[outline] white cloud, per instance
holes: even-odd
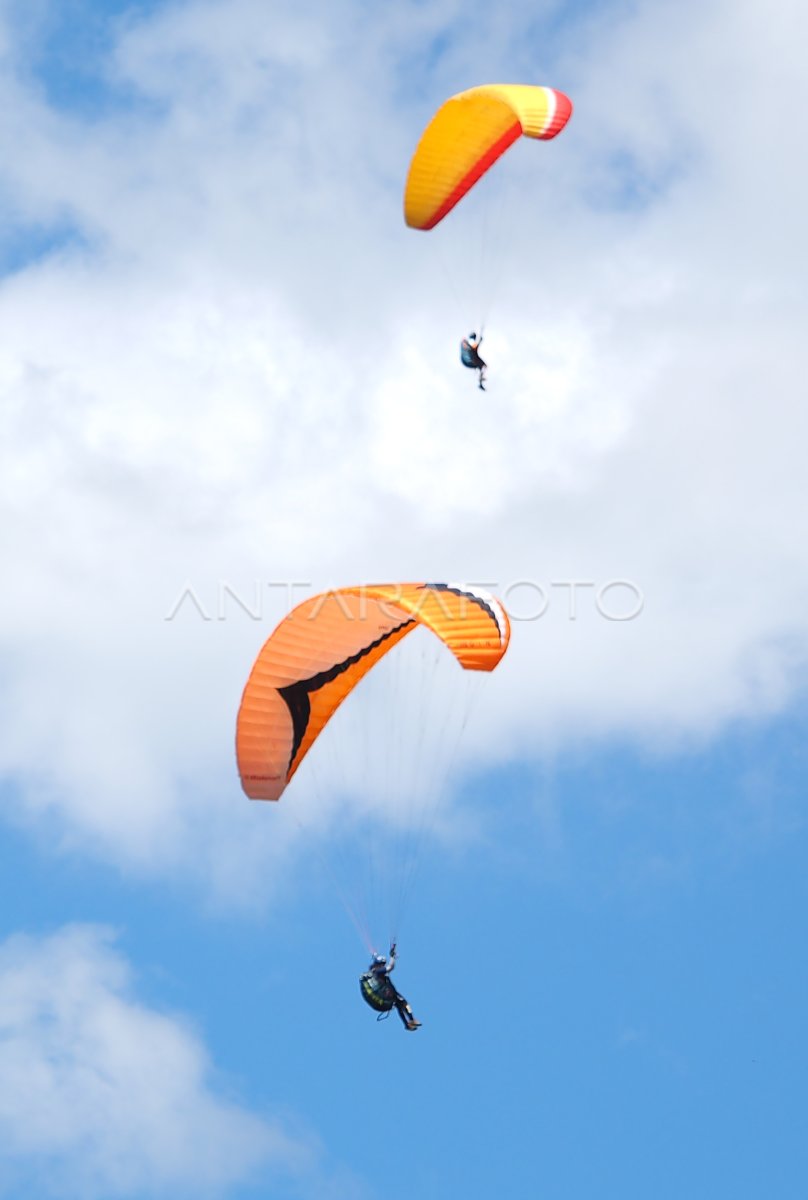
[[[543,81],[568,88],[577,104],[571,127],[555,144],[511,151],[514,244],[486,337],[491,386],[484,396],[456,363],[456,341],[478,314],[464,310],[463,241],[447,248],[460,288],[448,288],[430,242],[400,225],[400,180],[420,124],[443,95],[480,79],[533,75],[524,29],[542,30],[533,6],[404,5],[370,18],[360,4],[306,5],[281,18],[248,2],[179,5],[123,27],[108,72],[144,104],[92,120],[50,109],[22,74],[4,76],[0,104],[16,118],[0,137],[5,197],[33,221],[72,218],[91,248],[64,252],[6,279],[0,292],[1,501],[5,720],[0,731],[0,769],[19,783],[23,818],[64,839],[144,870],[180,863],[248,893],[279,836],[277,824],[240,799],[232,764],[233,717],[249,663],[282,606],[279,592],[259,625],[232,611],[229,620],[164,619],[188,580],[214,615],[219,579],[249,596],[254,581],[434,578],[540,582],[554,598],[545,619],[518,624],[475,750],[499,758],[610,736],[660,746],[710,737],[732,720],[781,710],[804,684],[808,581],[800,519],[806,508],[804,362],[805,169],[794,159],[805,95],[796,5],[781,7],[794,27],[747,2],[649,6],[583,19],[542,63]],[[599,618],[590,601],[572,623],[552,580],[632,578],[647,597],[641,619],[620,625]]]
[[[179,1019],[148,1008],[134,998],[129,968],[104,928],[75,925],[46,938],[12,937],[0,946],[0,1156],[4,1160],[0,1191],[25,1185],[28,1194],[78,1197],[217,1196],[258,1172],[285,1176],[303,1169],[311,1151],[274,1124],[220,1093],[200,1039]]]

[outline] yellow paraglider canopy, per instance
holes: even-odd
[[[515,85],[483,85],[457,94],[444,103],[432,119],[423,134],[411,162],[405,189],[404,210],[406,225],[427,231],[439,223],[513,142],[524,136],[540,140],[551,140],[564,128],[572,112],[572,103],[562,92],[543,86]]]

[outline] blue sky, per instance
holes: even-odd
[[[0,1197],[367,1197],[489,1196],[492,1191],[553,1197],[801,1197],[805,1191],[805,694],[808,580],[804,550],[804,166],[793,157],[805,95],[796,3],[764,18],[754,3],[538,5],[307,3],[1,5],[0,540],[6,569],[0,627],[0,890]],[[249,665],[288,602],[334,584],[383,579],[459,579],[497,591],[514,616],[512,649],[477,697],[402,929],[398,982],[424,1024],[416,1036],[375,1020],[357,993],[366,954],[328,882],[322,857],[363,856],[369,811],[394,830],[399,800],[381,795],[362,745],[376,704],[360,704],[340,735],[353,800],[336,802],[325,748],[319,781],[302,774],[278,808],[248,804],[237,783],[232,746],[236,708]],[[456,364],[467,280],[447,289],[430,245],[402,227],[399,193],[409,154],[427,115],[451,92],[490,79],[548,83],[570,92],[576,113],[559,141],[507,159],[513,241],[486,336],[492,383],[483,397]],[[472,205],[446,241],[450,261],[475,237]],[[638,595],[645,603],[633,621],[609,621],[601,609]],[[447,675],[435,674],[432,706],[451,703]],[[394,730],[403,763],[417,720]],[[205,610],[175,606],[189,588]]]
[[[4,911],[32,935],[48,934],[65,920],[110,922],[119,932],[118,949],[137,965],[136,994],[147,1004],[189,1017],[214,1056],[220,1089],[315,1132],[321,1147],[309,1172],[342,1179],[347,1195],[370,1192],[373,1165],[387,1157],[390,1195],[436,1194],[447,1185],[481,1195],[491,1187],[540,1188],[546,1195],[663,1195],[757,1194],[772,1185],[775,1159],[778,1194],[798,1197],[806,1161],[799,1118],[804,1098],[802,1014],[808,982],[804,959],[805,833],[797,814],[775,829],[745,785],[751,768],[786,808],[790,790],[798,807],[804,755],[801,720],[724,739],[714,752],[677,765],[640,764],[630,755],[613,755],[555,770],[552,780],[526,768],[508,778],[502,824],[487,855],[427,863],[400,969],[401,980],[425,1021],[422,1039],[409,1039],[393,1025],[377,1026],[359,1001],[355,983],[358,943],[327,891],[311,882],[268,919],[213,916],[170,889],[127,886],[85,862],[33,852],[22,838],[7,837],[4,848]],[[562,847],[549,866],[540,828],[515,805],[550,791],[562,807]],[[231,1195],[295,1194],[291,1182],[232,1188]],[[606,815],[597,798],[620,794],[620,810]],[[316,873],[317,861],[303,860],[300,871]],[[30,1194],[30,1182],[9,1194]]]

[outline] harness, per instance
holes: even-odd
[[[397,995],[396,989],[386,977],[380,978],[369,971],[360,976],[360,988],[362,996],[366,1003],[379,1013],[386,1014],[390,1012],[394,1006]]]
[[[480,369],[485,365],[479,354],[477,347],[472,345],[465,338],[461,343],[460,357],[463,365],[473,369]]]

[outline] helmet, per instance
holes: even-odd
[[[476,340],[477,336],[475,332],[471,332],[469,336],[469,340]]]

